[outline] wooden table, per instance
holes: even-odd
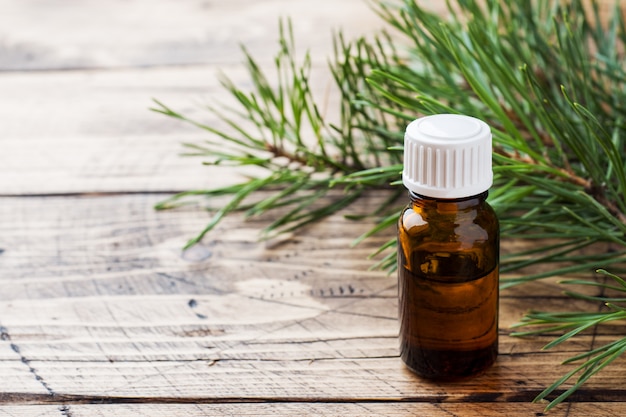
[[[551,280],[502,291],[499,362],[485,375],[462,383],[444,384],[419,380],[404,368],[397,354],[396,277],[368,270],[367,255],[384,240],[382,236],[350,249],[350,241],[372,225],[348,220],[341,213],[298,233],[259,244],[258,232],[271,218],[244,221],[240,215],[231,216],[194,249],[182,254],[180,247],[206,224],[210,215],[198,205],[175,211],[156,212],[152,206],[177,191],[225,184],[237,178],[238,172],[203,167],[198,160],[179,157],[180,142],[206,139],[205,133],[148,111],[152,97],[216,124],[197,104],[225,98],[215,75],[219,67],[244,87],[247,81],[237,44],[243,41],[268,69],[276,49],[277,15],[292,15],[299,45],[312,49],[321,88],[330,81],[324,64],[331,47],[331,29],[341,27],[351,36],[374,31],[381,24],[361,0],[169,1],[164,0],[53,2],[1,0],[0,5],[0,157],[0,416],[99,416],[110,415],[183,416],[227,415],[356,416],[541,416],[544,404],[530,404],[533,396],[567,370],[558,362],[612,337],[597,330],[548,352],[539,351],[549,338],[519,339],[510,337],[510,327],[530,307],[575,309]],[[625,363],[622,359],[550,416],[626,416]],[[383,192],[366,195],[364,205],[386,197]]]

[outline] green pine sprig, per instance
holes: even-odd
[[[408,122],[424,114],[459,113],[481,118],[491,126],[494,138],[494,184],[488,199],[499,215],[503,240],[529,240],[525,250],[503,252],[501,266],[503,288],[553,276],[573,276],[600,268],[626,272],[626,21],[618,3],[606,22],[602,20],[597,2],[586,8],[582,0],[523,0],[512,2],[493,0],[448,0],[449,16],[431,13],[414,0],[376,0],[371,3],[389,30],[369,39],[346,40],[340,33],[335,37],[334,54],[328,66],[341,100],[331,123],[319,108],[320,98],[313,96],[310,56],[298,60],[290,23],[281,23],[279,49],[271,76],[243,49],[253,88],[245,91],[223,76],[222,84],[238,105],[230,108],[214,107],[208,108],[227,128],[217,128],[188,117],[156,100],[153,110],[195,125],[207,132],[207,141],[186,145],[190,155],[202,157],[207,164],[241,167],[253,166],[263,172],[240,183],[216,189],[187,191],[158,204],[157,209],[171,208],[204,197],[231,196],[228,203],[214,211],[212,219],[187,246],[197,243],[229,213],[243,209],[248,217],[273,212],[275,220],[264,230],[264,237],[298,229],[345,208],[370,189],[391,189],[389,200],[368,214],[377,224],[371,231],[355,239],[355,244],[377,233],[391,237],[375,253],[378,268],[395,268],[395,241],[393,227],[404,200],[400,180],[403,131]],[[609,309],[593,313],[531,313],[521,321],[523,325],[551,324],[554,330],[571,330],[552,344],[572,338],[585,328],[622,317],[616,300],[606,300]],[[580,379],[550,404],[563,400],[623,352],[622,341],[571,358],[569,362],[581,364],[538,397],[544,399],[576,374]],[[267,197],[260,201],[255,196],[261,189]]]
[[[613,283],[608,283],[586,280],[565,280],[563,284],[591,286],[598,289],[601,294],[610,291],[617,294],[612,296],[606,295],[594,296],[572,291],[565,292],[571,297],[600,303],[601,310],[597,312],[546,312],[532,311],[513,327],[538,327],[531,330],[515,332],[511,335],[521,337],[539,335],[557,332],[564,333],[544,346],[543,350],[547,350],[567,341],[584,331],[618,321],[626,321],[626,281],[618,276],[603,270],[596,271],[611,279]],[[546,407],[546,411],[554,407],[564,401],[592,377],[596,375],[603,369],[626,352],[626,336],[617,336],[615,340],[585,352],[573,356],[564,361],[562,365],[575,364],[575,367],[544,390],[535,398],[534,402],[543,401],[573,378],[577,377],[569,387],[552,399]]]
[[[156,206],[161,209],[174,207],[198,196],[232,195],[231,202],[215,212],[212,220],[187,246],[195,244],[229,212],[243,208],[249,217],[280,209],[282,217],[265,230],[266,236],[301,227],[347,206],[367,189],[398,186],[401,167],[402,132],[407,123],[419,115],[446,112],[463,113],[482,118],[493,127],[495,145],[494,170],[496,177],[490,200],[500,215],[503,238],[534,239],[544,251],[503,254],[502,272],[510,276],[502,282],[505,287],[542,278],[623,264],[626,256],[621,250],[611,254],[580,255],[581,250],[601,242],[611,242],[621,248],[626,247],[626,151],[623,142],[626,74],[621,51],[626,42],[622,13],[616,12],[603,30],[597,8],[587,14],[580,0],[500,2],[457,1],[449,18],[426,11],[416,1],[394,1],[373,5],[394,34],[382,33],[373,40],[346,41],[339,33],[335,40],[335,54],[329,66],[341,98],[338,123],[327,122],[311,89],[311,61],[308,54],[298,63],[290,24],[281,23],[279,51],[275,59],[275,74],[269,77],[244,49],[245,60],[254,88],[244,92],[224,76],[221,84],[237,101],[238,108],[209,108],[229,128],[217,129],[187,117],[157,101],[154,110],[199,126],[215,137],[201,144],[187,144],[190,154],[206,158],[208,164],[261,167],[267,174],[229,187],[181,193]],[[392,216],[402,203],[397,203],[388,210],[378,207],[370,214],[380,222],[372,232],[382,232],[395,225]],[[395,267],[392,243],[379,252],[384,258],[376,265],[387,269]],[[273,196],[261,202],[246,204],[257,190],[269,190]],[[550,263],[561,265],[533,273],[515,273],[523,268]],[[310,204],[323,196],[333,196],[325,210]]]
[[[552,275],[592,270],[599,265],[597,259],[577,257],[581,249],[602,242],[613,242],[621,248],[626,242],[625,183],[624,110],[619,97],[624,97],[624,57],[617,52],[625,42],[621,13],[615,12],[606,32],[592,25],[581,2],[533,1],[508,2],[488,1],[485,8],[475,1],[458,1],[449,20],[428,12],[413,1],[398,4],[381,6],[381,14],[386,21],[411,39],[409,52],[413,58],[409,63],[374,71],[370,78],[380,92],[414,114],[449,112],[469,114],[486,120],[494,127],[496,184],[489,200],[500,214],[503,237],[537,240],[546,249],[549,239],[565,240],[564,246],[538,257],[523,253],[504,254],[502,272],[511,273],[522,267],[550,262],[569,263],[566,267],[510,278],[504,281],[505,287]],[[612,254],[600,263],[603,267],[624,262],[625,257]],[[594,9],[594,21],[599,20],[599,11]],[[577,250],[564,250],[568,245]]]
[[[213,136],[202,143],[187,143],[188,155],[206,158],[204,164],[260,168],[266,174],[248,179],[241,183],[221,188],[182,192],[156,205],[156,209],[171,209],[202,196],[208,198],[227,195],[232,197],[228,203],[215,211],[211,220],[200,233],[188,242],[185,249],[197,243],[229,213],[236,210],[245,210],[246,216],[257,216],[269,211],[281,209],[281,216],[263,231],[266,237],[294,230],[334,213],[355,201],[367,187],[390,188],[386,179],[401,172],[401,152],[387,150],[397,143],[403,126],[398,122],[386,122],[369,133],[367,126],[383,119],[382,111],[352,101],[350,94],[367,85],[365,79],[371,67],[370,57],[382,56],[379,45],[372,46],[364,41],[349,44],[340,36],[335,40],[336,55],[332,72],[342,95],[340,123],[335,125],[325,121],[311,90],[311,57],[306,53],[301,63],[297,62],[291,23],[280,23],[280,49],[274,60],[276,72],[271,80],[244,47],[245,62],[253,84],[252,91],[243,91],[226,76],[222,76],[222,85],[238,104],[237,108],[218,106],[207,108],[229,128],[221,130],[188,117],[157,100],[152,110],[198,127]],[[270,191],[271,196],[255,203],[247,204],[256,191]],[[320,208],[313,203],[324,197],[329,197],[328,205]]]

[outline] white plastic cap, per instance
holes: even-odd
[[[479,194],[489,189],[493,183],[492,162],[492,135],[489,126],[481,120],[469,116],[450,114],[438,114],[417,119],[409,124],[405,132],[404,145],[404,168],[402,176],[404,185],[411,191],[420,195],[436,198],[451,199],[467,197]]]

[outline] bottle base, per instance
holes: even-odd
[[[494,363],[497,357],[497,344],[492,345],[487,348],[469,351],[447,350],[431,350],[413,346],[402,350],[401,357],[407,368],[417,375],[424,378],[434,380],[447,381],[462,380],[478,376],[488,370]]]

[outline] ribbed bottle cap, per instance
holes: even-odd
[[[402,176],[404,185],[412,192],[428,197],[450,199],[467,197],[479,194],[489,189],[493,182],[492,163],[492,136],[489,126],[481,120],[469,116],[450,114],[438,114],[417,119],[409,124],[405,132],[404,145],[404,168]]]

